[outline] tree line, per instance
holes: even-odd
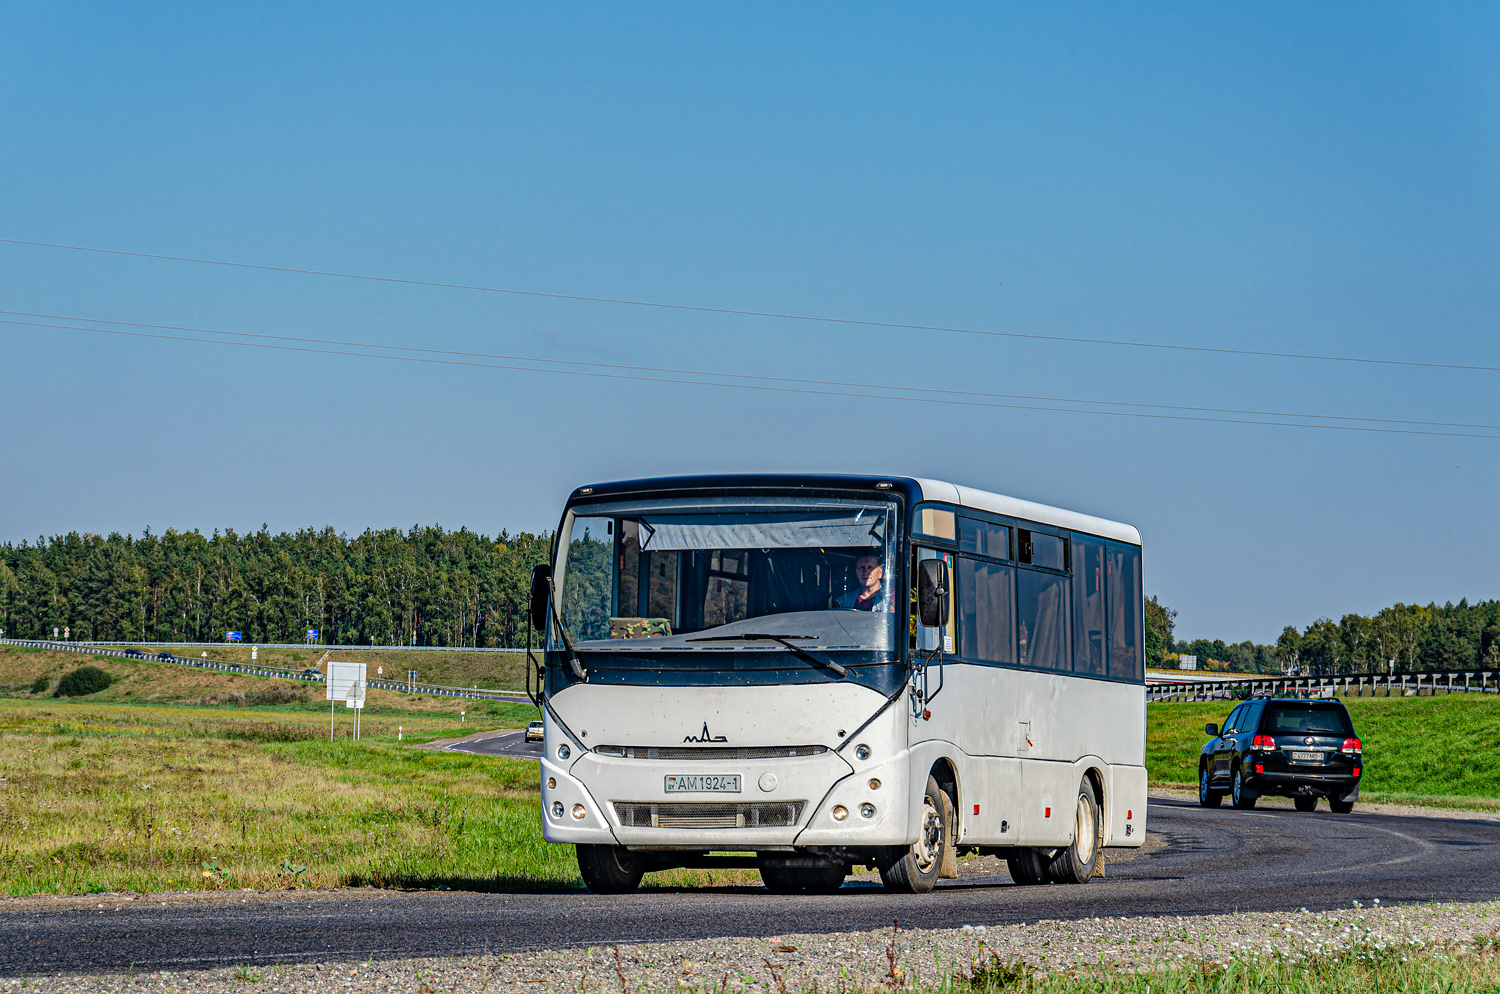
[[[1175,668],[1177,655],[1197,655],[1199,668],[1240,672],[1291,672],[1314,676],[1486,668],[1500,669],[1500,600],[1421,605],[1397,603],[1369,617],[1350,612],[1336,622],[1328,618],[1318,619],[1302,630],[1287,625],[1274,645],[1199,639],[1188,642],[1172,640],[1176,612],[1151,599],[1146,604],[1148,664]]]
[[[140,537],[73,533],[0,547],[0,627],[9,638],[51,638],[54,630],[70,629],[74,640],[220,641],[228,631],[241,631],[246,642],[300,642],[309,628],[319,630],[319,642],[334,644],[506,647],[525,646],[530,571],[549,556],[551,534],[501,533],[493,538],[464,529],[449,532],[438,526],[366,531],[353,539],[327,528],[272,534],[264,527],[257,533],[146,532]]]

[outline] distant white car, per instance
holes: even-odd
[[[534,720],[529,723],[525,730],[524,739],[525,742],[539,742],[543,741],[543,732],[544,726],[542,721],[538,720]]]

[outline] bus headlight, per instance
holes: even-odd
[[[856,758],[862,761],[869,759],[871,751],[867,744],[861,744],[856,747],[855,753]]]
[[[578,820],[583,819],[586,815],[586,810],[584,805],[580,803],[574,805],[571,812],[573,817]]]
[[[881,781],[875,777],[869,780],[868,787],[872,790],[878,790],[881,785]]]
[[[571,754],[570,748],[565,742],[557,748],[557,755],[560,760],[567,760]]]
[[[556,779],[553,777],[549,777],[547,781],[547,787],[550,789],[556,789]]]
[[[551,807],[552,814],[556,818],[561,818],[564,813],[564,809],[563,804],[559,801],[554,801]]]
[[[831,815],[835,821],[842,822],[847,818],[849,811],[844,805],[835,805],[831,811]]]
[[[869,802],[861,803],[859,810],[862,817],[868,819],[873,818],[876,812],[875,806]]]

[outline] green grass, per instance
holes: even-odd
[[[444,720],[399,715],[365,720],[363,741],[327,741],[326,715],[271,710],[182,708],[16,701],[0,703],[0,892],[14,894],[317,886],[460,887],[468,889],[577,886],[571,847],[548,846],[541,839],[536,765],[532,762],[411,748],[410,741],[474,731]],[[404,744],[395,741],[398,721],[411,737]]]
[[[1500,699],[1493,695],[1457,694],[1415,698],[1350,698],[1345,700],[1364,749],[1366,764],[1360,794],[1361,800],[1463,807],[1500,807],[1500,765],[1493,761],[1500,747]],[[1199,752],[1207,739],[1202,726],[1207,722],[1222,723],[1236,702],[1156,703],[1148,705],[1147,766],[1152,783],[1196,786]]]
[[[1500,991],[1500,963],[1493,937],[1439,948],[1403,944],[1391,948],[1382,944],[1358,945],[1340,953],[1302,957],[1265,956],[1216,962],[1189,962],[1175,967],[1133,971],[1104,967],[1042,973],[1015,962],[984,958],[973,970],[953,976],[940,985],[923,985],[922,991],[946,994],[1208,994],[1381,994],[1398,991],[1443,994],[1471,994]],[[888,989],[898,991],[895,982]]]

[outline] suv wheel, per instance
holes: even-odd
[[[1251,809],[1255,807],[1257,798],[1252,796],[1246,796],[1243,791],[1241,767],[1236,766],[1233,774],[1232,787],[1232,797],[1234,806],[1239,809]]]
[[[1222,798],[1222,793],[1211,789],[1209,771],[1207,765],[1200,765],[1199,792],[1199,802],[1202,807],[1209,808],[1215,808],[1220,805]]]

